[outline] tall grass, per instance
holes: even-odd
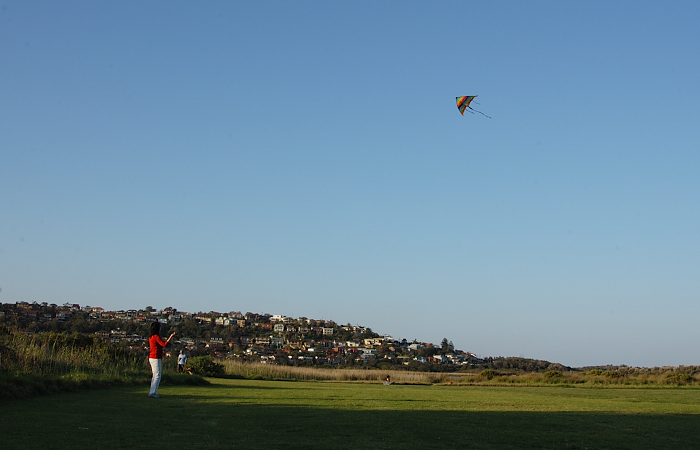
[[[91,376],[120,377],[146,373],[143,358],[127,350],[114,347],[93,336],[75,334],[71,335],[52,333],[27,335],[23,333],[10,332],[3,335],[0,341],[0,370],[4,374],[14,376],[71,376],[78,377],[82,374]]]
[[[388,375],[391,381],[400,384],[428,384],[447,383],[454,379],[461,378],[449,373],[439,373],[358,369],[306,367],[290,366],[233,360],[221,360],[220,363],[224,365],[225,372],[228,376],[262,380],[295,381],[344,381],[367,382],[384,382]]]
[[[555,370],[537,373],[500,372],[492,369],[488,369],[472,373],[446,373],[372,370],[319,367],[303,367],[247,362],[236,360],[219,360],[227,376],[261,380],[314,381],[325,381],[384,382],[388,374],[392,382],[400,384],[445,384],[468,385],[516,385],[529,386],[556,385],[601,386],[675,386],[700,384],[700,367],[696,366],[656,369],[616,370],[612,371],[594,370],[583,372],[572,371],[566,372]]]
[[[517,385],[575,385],[597,387],[618,387],[627,386],[632,387],[655,386],[688,386],[700,384],[698,377],[700,373],[700,368],[696,366],[680,366],[675,368],[650,369],[614,370],[606,371],[597,369],[585,372],[577,371],[566,372],[555,370],[542,373],[504,373],[489,369],[480,372],[470,384]]]
[[[147,385],[151,377],[150,369],[147,365],[145,356],[127,349],[114,347],[95,336],[78,334],[46,333],[30,335],[24,333],[0,329],[0,398],[17,398],[36,394],[75,390],[86,387],[108,386],[126,384],[140,384]],[[164,364],[165,372],[163,381],[168,382],[195,384],[207,383],[200,377],[178,377],[174,372],[174,364]]]

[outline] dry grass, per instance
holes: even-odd
[[[51,333],[31,335],[15,332],[9,332],[0,335],[0,371],[5,375],[16,377],[28,375],[40,377],[50,377],[71,375],[76,377],[100,375],[110,377],[124,376],[125,373],[140,373],[144,371],[144,359],[125,350],[113,347],[96,337],[76,334],[72,335]]]
[[[351,369],[326,367],[302,367],[239,361],[235,360],[219,360],[224,367],[227,376],[261,380],[364,382],[373,383],[384,382],[387,375],[391,377],[391,381],[400,384],[426,384],[483,385],[521,385],[525,386],[560,385],[601,386],[669,386],[692,385],[700,383],[700,366],[655,369],[638,369],[606,371],[596,370],[585,372],[575,372],[549,371],[542,373],[509,373],[489,369],[474,373],[422,372]]]
[[[387,376],[390,376],[392,382],[400,384],[434,384],[456,382],[465,378],[472,379],[473,377],[468,374],[462,374],[419,372],[382,370],[306,367],[289,366],[232,360],[218,361],[223,364],[227,375],[249,379],[300,381],[343,381],[366,382],[384,382]]]

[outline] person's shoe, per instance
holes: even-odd
[[[149,394],[148,397],[153,398],[161,398],[161,396],[157,394]]]

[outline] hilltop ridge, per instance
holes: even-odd
[[[332,320],[322,320],[303,317],[294,318],[283,315],[234,311],[223,313],[213,311],[190,313],[169,306],[161,310],[148,306],[143,309],[110,311],[98,306],[81,306],[77,304],[58,304],[18,302],[13,304],[0,304],[0,324],[27,332],[71,332],[95,334],[116,345],[126,346],[133,350],[146,352],[149,323],[156,321],[162,323],[163,333],[176,332],[175,349],[185,349],[192,355],[210,354],[220,358],[240,358],[246,360],[280,364],[307,365],[363,366],[398,370],[402,369],[425,371],[462,371],[487,368],[514,371],[572,370],[560,364],[526,358],[504,357],[481,357],[472,352],[458,349],[445,337],[440,344],[395,338],[360,325],[341,325]]]

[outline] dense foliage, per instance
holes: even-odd
[[[0,327],[0,397],[6,398],[100,386],[108,386],[124,384],[140,384],[147,385],[151,377],[151,373],[141,352],[110,344],[95,336],[76,333],[45,333],[31,334],[9,330],[5,327]],[[202,381],[200,377],[179,377],[174,374],[174,369],[166,367],[164,382],[198,383]]]

